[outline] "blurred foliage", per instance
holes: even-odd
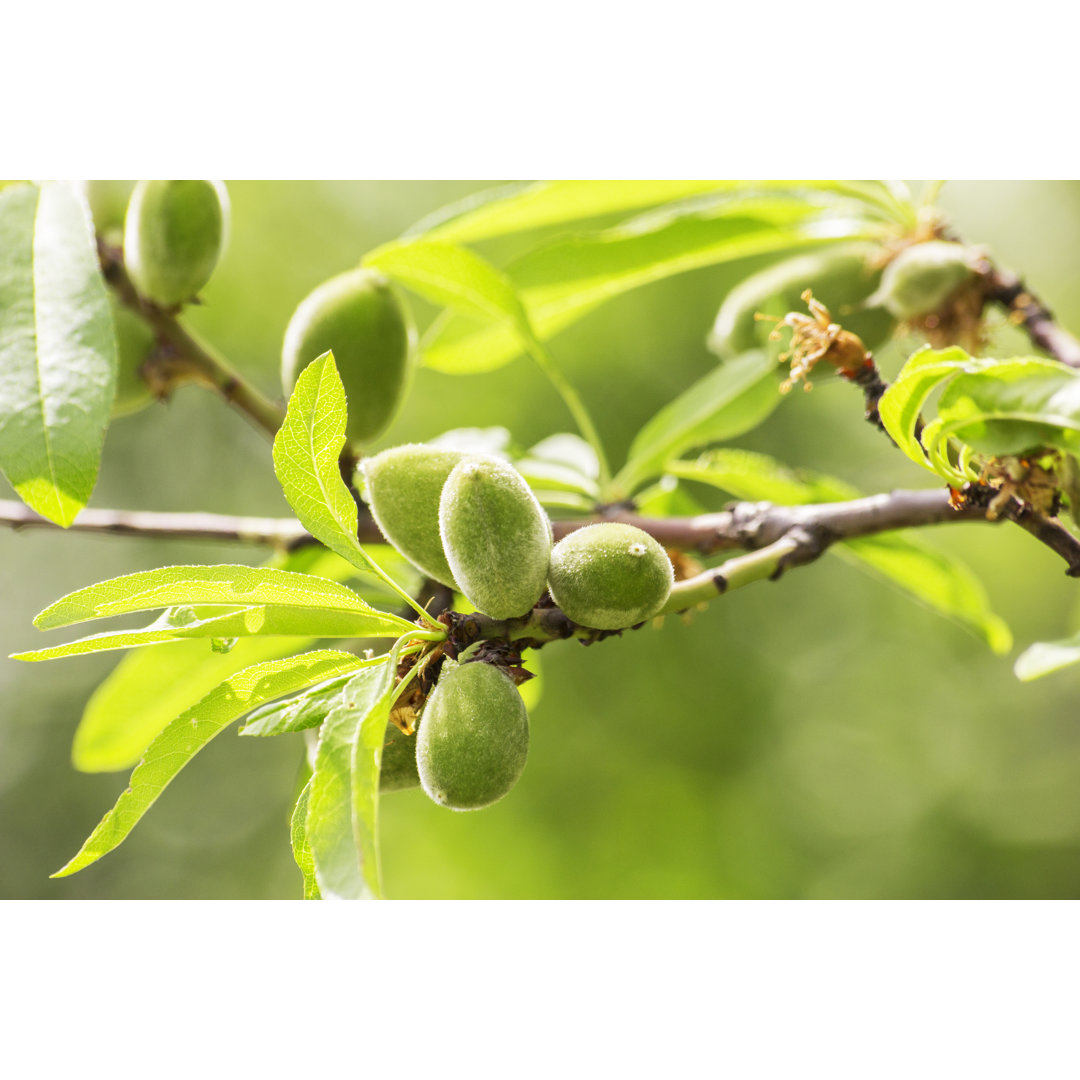
[[[382,802],[384,879],[390,897],[672,898],[765,897],[1073,897],[1080,890],[1080,731],[1075,712],[1076,669],[1025,686],[980,641],[836,560],[823,560],[784,579],[733,593],[703,612],[584,649],[568,642],[545,649],[543,697],[533,711],[530,761],[513,795],[481,814],[448,813],[416,790],[390,794]],[[216,740],[175,782],[122,848],[75,878],[50,881],[126,784],[127,774],[77,774],[70,765],[71,740],[84,704],[116,659],[107,655],[72,660],[58,670],[0,662],[0,898],[300,898],[303,885],[290,851],[289,817],[304,754],[303,736]],[[233,214],[230,247],[189,322],[264,390],[277,397],[281,339],[291,312],[312,287],[446,203],[489,185],[454,182],[256,183],[230,183]],[[552,351],[592,410],[614,463],[621,461],[642,423],[715,364],[704,342],[725,293],[763,263],[750,261],[675,277],[614,300],[550,342]],[[185,388],[170,402],[119,420],[109,429],[94,506],[286,515],[265,437],[207,393]],[[946,185],[941,199],[959,233],[1023,275],[1066,325],[1080,326],[1080,183],[958,183]],[[5,600],[0,626],[4,654],[35,646],[34,614],[64,592],[113,575],[178,562],[261,562],[266,553],[239,546],[0,531]],[[866,492],[934,483],[864,422],[857,392],[824,378],[810,395],[794,394],[738,445],[844,478]],[[484,376],[455,378],[421,368],[405,407],[379,446],[430,438],[451,427],[503,425],[523,447],[571,427],[562,405],[534,365],[522,359]],[[1018,528],[973,526],[929,531],[934,542],[969,559],[1019,643],[1064,636],[1078,629],[1076,588],[1055,558]],[[891,377],[918,340],[910,337],[879,352],[883,373]],[[1029,351],[1018,331],[1003,324],[993,336],[1001,354]],[[500,264],[520,250],[521,238],[505,237],[481,245]],[[720,508],[722,494],[697,484],[689,490],[708,509]]]

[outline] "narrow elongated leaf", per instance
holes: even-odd
[[[170,720],[204,696],[233,673],[258,662],[291,655],[314,646],[314,639],[254,636],[240,639],[232,650],[224,654],[208,648],[205,640],[178,641],[152,650],[135,649],[125,655],[94,692],[86,706],[75,735],[72,756],[75,768],[88,772],[110,771],[132,767],[150,742]],[[295,571],[339,581],[358,575],[357,569],[320,545],[311,545],[271,557],[268,564],[273,569]]]
[[[705,211],[660,213],[618,227],[557,242],[530,252],[504,271],[523,304],[533,333],[543,342],[617,295],[679,273],[768,252],[782,253],[862,238],[874,230],[862,221],[821,220],[818,209],[800,200],[748,199],[720,205]],[[425,339],[422,360],[426,365],[448,373],[463,374],[492,370],[515,358],[523,350],[517,331],[506,324],[478,324],[475,319],[457,316],[437,321]]]
[[[85,708],[74,738],[72,757],[75,768],[84,772],[118,771],[133,766],[152,740],[172,719],[234,673],[253,664],[297,653],[311,646],[313,638],[251,637],[240,640],[229,653],[212,652],[205,640],[176,641],[160,648],[132,651],[95,690]]]
[[[234,674],[199,702],[172,720],[153,741],[132,773],[128,787],[74,857],[52,877],[68,876],[88,866],[119,845],[173,779],[195,754],[233,722],[257,705],[352,669],[358,660],[350,654],[321,649],[294,657],[257,664]]]
[[[303,899],[308,900],[316,900],[321,898],[315,874],[314,860],[307,837],[306,821],[313,778],[309,778],[298,798],[291,820],[291,836],[294,858],[303,876]]]
[[[403,626],[383,620],[378,613],[264,606],[252,606],[218,614],[214,609],[171,609],[147,628],[93,634],[69,643],[12,655],[13,659],[34,662],[120,649],[134,648],[194,638],[227,640],[255,635],[272,636],[303,636],[317,638],[399,637]],[[405,623],[405,628],[416,630]]]
[[[196,565],[168,567],[121,576],[70,593],[48,607],[35,618],[34,623],[42,631],[94,619],[178,605],[245,607],[260,605],[282,609],[288,608],[365,614],[397,628],[398,634],[405,632],[410,624],[391,614],[377,611],[346,586],[326,578],[266,567],[231,565],[207,566]]]
[[[268,704],[250,713],[240,731],[241,735],[262,737],[295,732],[318,726],[340,702],[345,685],[353,675],[351,672],[309,689],[291,698]],[[386,662],[385,655],[362,661],[362,667],[375,666]]]
[[[344,689],[342,702],[330,712],[321,726],[306,822],[306,829],[320,892],[326,899],[359,899],[380,896],[377,833],[378,780],[393,674],[391,663],[366,669],[352,678]]]
[[[1031,681],[1080,662],[1080,633],[1070,638],[1055,641],[1034,643],[1019,656],[1014,666],[1014,674],[1022,681]]]
[[[765,351],[752,351],[719,365],[662,409],[641,429],[631,445],[628,461],[616,479],[616,485],[630,494],[642,483],[662,473],[668,462],[688,450],[736,437],[758,425],[777,407],[782,398],[776,376],[776,365]]]
[[[408,231],[408,236],[425,235],[429,238],[459,243],[469,242],[626,212],[709,193],[736,193],[777,189],[826,192],[858,200],[889,218],[906,224],[914,220],[910,199],[903,188],[872,181],[818,181],[646,180],[561,180],[522,185],[508,185],[474,195],[419,222]]]
[[[511,282],[489,262],[468,249],[450,244],[420,240],[391,243],[370,253],[363,260],[365,265],[378,269],[429,300],[461,311],[483,321],[509,321],[521,331],[528,333],[525,312]]]
[[[87,214],[69,185],[50,183],[41,186],[19,185],[0,192],[0,468],[21,498],[35,511],[66,528],[87,503],[95,485],[103,441],[114,396],[117,362],[112,316]]]
[[[831,546],[830,552],[894,584],[925,605],[965,627],[987,642],[993,651],[1000,654],[1011,649],[1012,637],[1007,625],[990,608],[984,587],[966,564],[930,545],[907,529],[848,540]],[[772,501],[783,506],[844,500],[859,497],[856,490],[842,481],[815,473],[796,473],[767,456],[743,451],[718,450],[704,456],[697,462],[674,462],[668,467],[674,475],[716,486],[740,499]]]

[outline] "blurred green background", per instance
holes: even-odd
[[[1020,647],[1076,630],[1080,590],[1051,553],[1011,526],[924,529],[923,535],[969,560],[1017,637],[1014,655],[1005,658],[889,587],[834,559],[732,594],[700,613],[590,647],[556,643],[543,652],[543,697],[532,716],[532,748],[523,780],[508,798],[480,814],[441,810],[416,789],[382,800],[384,879],[391,898],[1068,897],[1080,896],[1080,724],[1076,668],[1024,686],[1010,671]],[[83,706],[118,654],[37,665],[0,662],[0,898],[299,898],[300,878],[290,855],[288,818],[304,741],[300,735],[261,740],[224,735],[195,758],[118,850],[74,878],[50,882],[126,784],[127,774],[79,775],[69,763],[71,740]],[[310,289],[429,212],[488,183],[388,182],[233,182],[231,247],[189,322],[267,392],[279,397],[278,366],[282,334],[295,305]],[[724,293],[751,269],[745,264],[680,276],[616,299],[553,341],[553,352],[588,402],[616,465],[642,422],[714,363],[703,342]],[[93,506],[285,516],[289,511],[272,473],[268,440],[220,402],[193,387],[110,428]],[[1067,326],[1080,327],[1080,183],[956,182],[940,198],[959,233],[1021,273]],[[30,622],[39,609],[70,589],[118,574],[176,562],[261,562],[266,553],[249,547],[0,530],[2,654],[43,644]],[[861,420],[861,400],[834,380],[791,398],[740,445],[846,478],[868,492],[933,483]],[[455,378],[420,369],[406,405],[381,445],[426,439],[452,427],[505,425],[524,446],[571,426],[558,398],[530,362],[522,359],[490,375]],[[898,369],[908,339],[878,357],[888,377]],[[1007,327],[997,337],[1002,350],[1024,351],[1023,338]],[[499,260],[514,250],[506,239],[483,249]],[[726,501],[718,491],[694,490],[713,509]]]

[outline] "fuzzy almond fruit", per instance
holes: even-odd
[[[496,619],[514,618],[530,611],[545,590],[552,540],[551,526],[548,517],[523,477],[509,464],[493,457],[470,456],[453,468],[443,488],[439,505],[439,528],[446,557],[460,590],[476,609]]]
[[[603,630],[623,629],[644,621],[658,613],[668,598],[674,581],[673,567],[661,545],[647,533],[628,524],[609,522],[587,526],[568,535],[552,548],[548,584],[554,601],[571,620],[584,627]]]
[[[416,740],[416,758],[420,780],[425,793],[436,802],[457,811],[485,808],[505,796],[516,784],[525,766],[529,741],[528,714],[519,692],[505,672],[484,662],[471,662],[444,668],[424,710]]]
[[[885,268],[877,295],[883,305],[899,319],[916,319],[937,311],[957,288],[974,277],[968,250],[961,244],[944,241],[929,241],[910,246],[901,251]]]
[[[386,540],[426,576],[452,588],[458,588],[444,552],[439,530],[439,503],[442,490],[451,472],[466,456],[461,452],[441,449],[421,444],[407,444],[386,450],[359,463],[367,500],[376,523]]]

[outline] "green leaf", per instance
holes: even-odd
[[[71,875],[91,864],[118,846],[173,779],[195,754],[233,722],[257,705],[354,668],[358,658],[346,653],[322,649],[286,659],[280,659],[254,665],[234,674],[196,704],[172,720],[153,741],[131,775],[129,785],[74,858],[52,876],[61,877]]]
[[[294,858],[303,876],[303,899],[308,900],[316,900],[321,898],[315,874],[314,860],[307,837],[306,821],[313,778],[309,778],[298,798],[291,820],[291,836]]]
[[[344,444],[347,417],[345,392],[331,351],[307,365],[298,378],[289,401],[286,416],[274,439],[273,456],[275,472],[287,500],[300,521],[315,538],[355,566],[371,571],[414,609],[427,624],[434,625],[429,616],[361,547],[357,538],[358,519],[356,502],[341,477],[339,459]]]
[[[357,612],[266,606],[251,606],[221,613],[212,608],[170,608],[148,627],[131,630],[103,632],[60,645],[12,655],[12,659],[34,662],[120,649],[134,648],[193,638],[225,639],[253,636],[302,636],[320,638],[398,637],[403,633],[400,621],[391,622],[377,612]],[[404,623],[404,627],[416,633],[417,628]]]
[[[794,199],[744,199],[701,210],[660,213],[610,229],[559,241],[528,253],[505,270],[524,307],[533,333],[544,342],[606,301],[635,288],[693,269],[770,252],[780,253],[867,237],[874,229],[862,221],[821,220],[818,208]],[[515,358],[522,350],[519,333],[507,323],[478,325],[476,320],[458,316],[437,321],[426,336],[422,360],[426,365],[448,373],[463,374],[492,370]]]
[[[937,440],[954,437],[979,452],[996,456],[1018,454],[1039,448],[1055,448],[1074,453],[1080,450],[1080,373],[1057,362],[1033,357],[1025,357],[999,361],[975,361],[950,379],[939,402],[937,413],[942,425]]]
[[[434,303],[446,305],[482,321],[508,321],[528,338],[529,332],[525,312],[511,282],[489,262],[468,249],[449,244],[418,240],[393,242],[365,255],[364,264],[381,271]]]
[[[628,461],[615,480],[615,485],[630,494],[645,481],[663,473],[668,462],[688,450],[738,436],[758,425],[774,410],[782,399],[776,377],[776,365],[765,351],[751,351],[718,366],[663,408],[641,429],[631,445]]]
[[[0,467],[25,504],[62,527],[70,526],[94,489],[115,390],[117,359],[112,316],[86,209],[68,185],[50,182],[41,186],[21,185],[0,191]]]
[[[231,675],[252,664],[293,654],[311,646],[313,638],[250,637],[240,641],[228,654],[213,653],[204,640],[178,641],[161,648],[134,651],[126,656],[94,692],[86,706],[75,735],[72,756],[75,768],[84,772],[106,772],[128,768],[135,764],[148,745],[169,721]]]
[[[326,578],[266,567],[251,567],[239,565],[191,566],[167,567],[121,576],[70,593],[48,607],[35,618],[34,623],[42,631],[89,620],[183,604],[188,605],[237,607],[258,605],[280,609],[314,610],[366,615],[397,629],[399,635],[412,627],[397,616],[375,610],[349,588]]]
[[[417,223],[407,233],[456,243],[475,242],[497,236],[576,222],[711,193],[739,194],[743,192],[779,189],[827,192],[859,200],[888,218],[904,223],[912,223],[914,211],[905,190],[874,181],[782,181],[650,180],[565,180],[499,187],[472,196]]]
[[[829,548],[830,552],[897,586],[933,610],[965,627],[987,642],[992,651],[1001,654],[1011,649],[1012,639],[1008,626],[991,609],[983,584],[963,562],[932,547],[907,529],[844,541]],[[668,466],[674,475],[716,486],[742,500],[769,500],[782,506],[846,500],[858,497],[858,491],[842,481],[820,474],[792,471],[767,456],[744,451],[719,450],[703,456],[698,462],[677,462]]]
[[[318,726],[339,702],[346,684],[352,676],[352,672],[310,688],[295,696],[281,701],[273,702],[250,713],[240,731],[240,735],[265,737],[295,732]],[[386,663],[386,656],[380,656],[361,662],[361,666],[366,667]]]
[[[360,672],[349,681],[342,694],[343,701],[330,712],[321,726],[312,781],[306,827],[320,892],[326,899],[360,899],[380,896],[377,824],[379,773],[395,665],[387,662]]]
[[[1049,642],[1034,643],[1019,656],[1014,666],[1014,672],[1017,678],[1024,682],[1033,680],[1080,662],[1080,633],[1070,638]]]

